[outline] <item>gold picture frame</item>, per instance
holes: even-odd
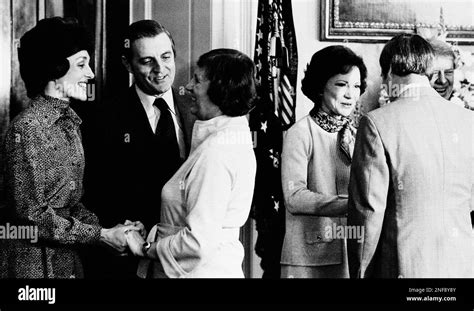
[[[426,0],[321,0],[321,41],[369,42],[385,42],[395,35],[401,33],[413,33],[419,28],[429,28],[434,29],[443,25],[448,33],[447,41],[465,45],[474,45],[474,0],[459,0],[455,1],[445,0],[432,1]]]

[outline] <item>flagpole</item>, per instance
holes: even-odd
[[[257,163],[257,172],[253,204],[253,217],[255,218],[258,235],[255,249],[257,254],[261,259],[261,265],[263,272],[263,278],[280,278],[280,258],[285,228],[285,210],[281,179],[281,170],[280,165],[283,137],[283,132],[294,123],[295,101],[294,89],[296,88],[297,66],[297,56],[296,41],[291,8],[291,0],[259,0],[254,59],[257,71],[258,89],[259,98],[255,107],[250,114],[250,126],[259,142],[254,147]]]

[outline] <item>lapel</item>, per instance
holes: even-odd
[[[191,103],[191,99],[189,95],[185,94],[180,94],[180,92],[174,88],[172,90],[175,107],[176,112],[180,120],[183,130],[184,138],[186,146],[186,156],[189,155],[190,148],[191,144],[192,132],[194,123],[196,118],[190,111]]]
[[[131,131],[135,133],[135,135],[148,137],[151,138],[155,135],[154,134],[149,124],[148,118],[146,114],[145,110],[137,94],[135,89],[135,85],[132,85],[129,89],[128,96],[128,100],[125,101],[125,106],[124,113],[122,120],[128,120],[123,124],[128,124]]]
[[[137,138],[141,141],[143,140],[151,142],[155,136],[149,124],[147,115],[135,89],[135,85],[132,85],[128,90],[126,98],[120,101],[122,104],[120,111],[121,115],[118,122],[118,125],[124,133],[129,133]],[[173,88],[172,91],[174,101],[175,109],[182,126],[184,138],[186,146],[186,157],[189,153],[191,144],[192,130],[196,117],[190,112],[191,100],[190,96],[186,94],[183,95],[179,94],[179,91]]]

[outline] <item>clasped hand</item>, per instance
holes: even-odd
[[[127,239],[126,235],[132,235],[129,233],[134,233],[133,236],[137,236],[141,238],[142,241],[144,241],[143,239],[146,235],[146,231],[144,225],[139,221],[131,222],[133,221],[126,220],[124,224],[119,224],[109,229],[101,229],[101,241],[107,245],[121,254],[125,254],[128,248]]]
[[[130,230],[125,232],[126,240],[126,241],[131,252],[136,256],[140,256],[142,257],[146,255],[143,252],[143,244],[145,243],[144,236],[140,235],[137,231]]]

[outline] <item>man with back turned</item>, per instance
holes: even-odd
[[[450,103],[431,88],[428,78],[433,57],[433,49],[424,39],[417,35],[402,34],[395,37],[386,44],[380,57],[383,81],[391,98],[391,103],[373,111],[361,119],[355,146],[349,190],[349,206],[348,225],[364,226],[365,232],[363,241],[348,240],[350,277],[371,278],[474,278],[474,260],[473,235],[469,212],[474,208],[474,113]]]

